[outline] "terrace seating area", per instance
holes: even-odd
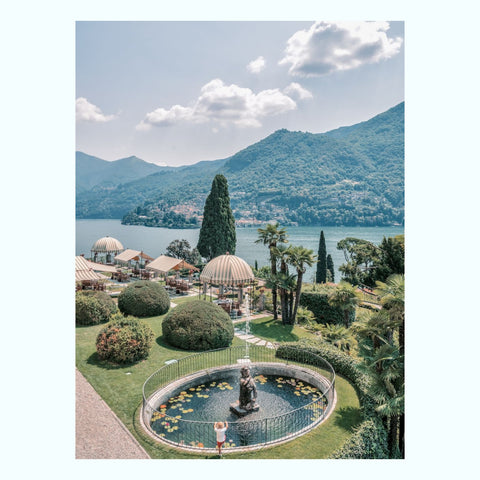
[[[187,280],[185,280],[173,277],[167,277],[166,282],[166,286],[167,290],[174,290],[176,294],[185,294],[190,289],[193,287],[193,284]]]
[[[100,282],[92,280],[83,280],[83,281],[76,284],[76,291],[85,290],[105,291],[106,289],[106,285],[104,282]]]

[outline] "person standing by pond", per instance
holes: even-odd
[[[219,455],[221,458],[221,449],[226,439],[226,433],[225,433],[228,427],[228,423],[226,420],[224,424],[224,422],[216,422],[214,425],[214,429],[216,433],[217,445]]]

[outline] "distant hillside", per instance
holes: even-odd
[[[150,163],[144,161],[134,156],[111,162],[103,160],[97,157],[86,154],[82,152],[76,152],[76,185],[77,193],[83,192],[89,190],[98,185],[102,185],[106,187],[111,187],[144,177],[148,175],[170,167],[163,167]]]
[[[149,205],[149,201],[158,196],[159,192],[168,194],[170,199],[163,201],[168,211],[172,206],[178,203],[190,183],[200,182],[206,184],[211,181],[214,175],[223,164],[224,160],[198,162],[194,165],[178,167],[158,167],[161,171],[116,186],[112,186],[103,184],[97,185],[90,190],[78,193],[76,199],[76,218],[121,218],[127,213],[145,202]]]
[[[254,223],[278,219],[282,224],[317,225],[386,225],[403,223],[404,215],[404,103],[365,122],[320,134],[279,130],[257,143],[242,150],[228,159],[211,162],[203,162],[153,174],[108,190],[96,187],[77,196],[77,218],[123,218],[123,223],[155,226],[197,226],[201,221],[204,202],[216,173],[223,173],[228,181],[232,207],[238,223]]]

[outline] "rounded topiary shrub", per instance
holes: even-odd
[[[170,298],[164,287],[155,282],[147,281],[135,281],[121,292],[118,298],[118,306],[121,312],[127,315],[132,315],[138,317],[146,317],[162,315],[168,311],[170,306]]]
[[[117,311],[117,307],[113,299],[107,294],[101,291],[80,291],[76,293],[76,306],[75,304],[76,322],[77,325],[90,325],[103,323],[109,320],[111,315]]]
[[[166,342],[173,346],[187,350],[195,350],[200,351],[220,348],[230,346],[234,335],[234,331],[233,324],[229,316],[223,309],[216,305],[202,300],[196,300],[176,306],[165,318],[162,324],[163,335]]]
[[[150,326],[144,321],[132,316],[124,317],[121,313],[116,313],[112,317],[110,322],[99,332],[96,342],[96,347],[99,358],[103,360],[108,360],[115,363],[132,363],[143,359],[147,357],[153,342],[154,334]]]

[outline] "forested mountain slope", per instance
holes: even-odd
[[[228,181],[232,207],[238,223],[251,223],[277,220],[284,224],[317,225],[385,225],[402,223],[404,219],[404,104],[403,103],[365,122],[320,134],[279,130],[257,143],[242,150],[228,159],[206,162],[159,172],[109,190],[96,187],[77,196],[77,218],[119,218],[125,215],[124,223],[165,226],[197,225],[200,221],[204,202],[216,173],[223,173]]]

